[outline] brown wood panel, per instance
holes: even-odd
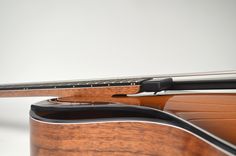
[[[95,97],[99,96],[106,97],[111,97],[112,95],[119,94],[135,94],[139,92],[140,88],[140,86],[138,85],[133,85],[131,86],[118,86],[102,87],[98,87],[78,88],[70,88],[58,89],[60,88],[54,89],[44,89],[24,90],[1,90],[0,93],[0,97],[16,97],[35,96],[46,96],[65,97],[75,96],[82,97]]]
[[[236,94],[188,94],[168,95],[146,96],[124,97],[86,97],[71,97],[58,99],[59,101],[66,102],[82,102],[107,102],[122,103],[134,105],[138,105],[161,109],[168,112],[178,116],[215,135],[235,145],[236,145],[236,135],[235,131],[236,119]]]
[[[175,95],[168,99],[165,104],[164,111],[166,111],[176,115],[186,120],[219,137],[235,145],[236,145],[236,95],[234,94],[197,94],[195,95]]]
[[[186,156],[191,155],[196,156],[203,155],[216,156],[225,154],[193,135],[177,128],[164,125],[150,123],[130,122],[113,122],[101,123],[79,124],[53,124],[41,123],[31,119],[31,156],[66,156],[89,155],[99,155],[132,156],[136,155],[147,156],[163,156],[161,155],[170,156],[177,155]]]

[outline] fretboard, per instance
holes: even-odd
[[[85,81],[85,80],[80,81],[54,82],[36,83],[28,83],[16,84],[4,85],[0,85],[0,90],[27,90],[42,89],[46,89],[73,88],[95,87],[99,87],[116,86],[126,86],[139,85],[144,81],[149,79],[151,78],[132,78],[128,79],[114,79],[96,80],[89,80]]]
[[[229,72],[205,73],[174,74],[170,75],[149,76],[128,78],[107,79],[89,80],[84,80],[55,82],[33,83],[10,84],[0,85],[0,96],[15,96],[14,94],[24,95],[27,93],[28,96],[35,95],[58,95],[63,89],[63,94],[62,96],[70,94],[71,95],[77,94],[78,92],[86,94],[88,93],[84,91],[89,89],[90,94],[99,89],[99,94],[103,92],[104,89],[107,89],[107,93],[111,91],[111,89],[116,90],[118,94],[124,94],[142,92],[158,92],[164,90],[181,90],[222,89],[236,89],[236,72]],[[125,91],[129,90],[129,92],[122,92]],[[130,91],[132,86],[132,92]]]

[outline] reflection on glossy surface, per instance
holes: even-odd
[[[222,94],[211,94],[205,95],[179,95],[173,96],[167,101],[165,105],[164,110],[172,113],[198,126],[231,143],[236,145],[236,98],[235,94],[230,94],[226,95]]]
[[[58,100],[64,103],[67,102],[82,102],[107,102],[120,103],[145,106],[160,109],[178,116],[215,135],[235,145],[236,145],[236,94],[182,94],[178,95],[168,95],[146,96],[142,96],[128,97],[124,96],[116,97],[71,97],[59,99]]]

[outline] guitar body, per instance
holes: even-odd
[[[66,156],[89,155],[119,155],[123,156],[140,155],[151,155],[155,156],[170,155],[191,155],[195,156],[202,155],[236,155],[236,71],[226,72],[176,74],[167,75],[136,77],[112,79],[82,80],[58,82],[30,83],[10,84],[0,85],[0,97],[53,96],[57,98],[32,105],[30,111],[31,135],[31,156]]]
[[[140,120],[138,121],[128,121],[120,120],[113,122],[104,120],[103,122],[60,124],[44,123],[37,121],[31,119],[31,156],[66,156],[89,155],[113,155],[117,156],[156,155],[170,155],[168,156],[176,155],[192,155],[196,156],[201,155],[225,155],[221,150],[216,149],[204,141],[187,131],[178,128],[178,127],[157,123],[159,122],[148,122]]]
[[[192,124],[188,121],[180,118],[173,113],[164,109],[176,108],[170,106],[171,99],[185,97],[185,101],[193,104],[202,99],[200,96],[204,97],[205,102],[211,103],[214,99],[220,95],[209,95],[194,95],[198,97],[193,99],[193,95],[134,97],[98,98],[94,98],[91,103],[91,98],[84,98],[70,99],[78,102],[69,103],[62,100],[69,100],[69,99],[53,100],[45,101],[31,106],[31,116],[30,120],[31,126],[31,156],[60,156],[91,155],[125,155],[129,156],[136,155],[213,155],[231,155],[235,154],[235,149],[214,135],[203,130],[197,125]],[[198,102],[199,107],[195,112],[201,113],[201,106]],[[235,137],[235,133],[229,135],[231,139]],[[227,98],[236,98],[234,94]],[[230,128],[226,123],[225,128]],[[226,94],[221,97],[225,99]],[[236,120],[234,117],[233,125]],[[218,103],[221,102],[218,97]],[[226,103],[225,109],[228,108]],[[212,105],[212,109],[216,106]]]

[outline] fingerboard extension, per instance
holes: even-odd
[[[143,82],[152,79],[150,78],[134,78],[130,79],[114,79],[98,80],[80,81],[61,82],[54,82],[36,83],[28,83],[16,84],[4,85],[0,85],[0,90],[25,90],[44,89],[48,89],[67,88],[80,88],[99,87],[118,86],[126,86],[139,85]]]

